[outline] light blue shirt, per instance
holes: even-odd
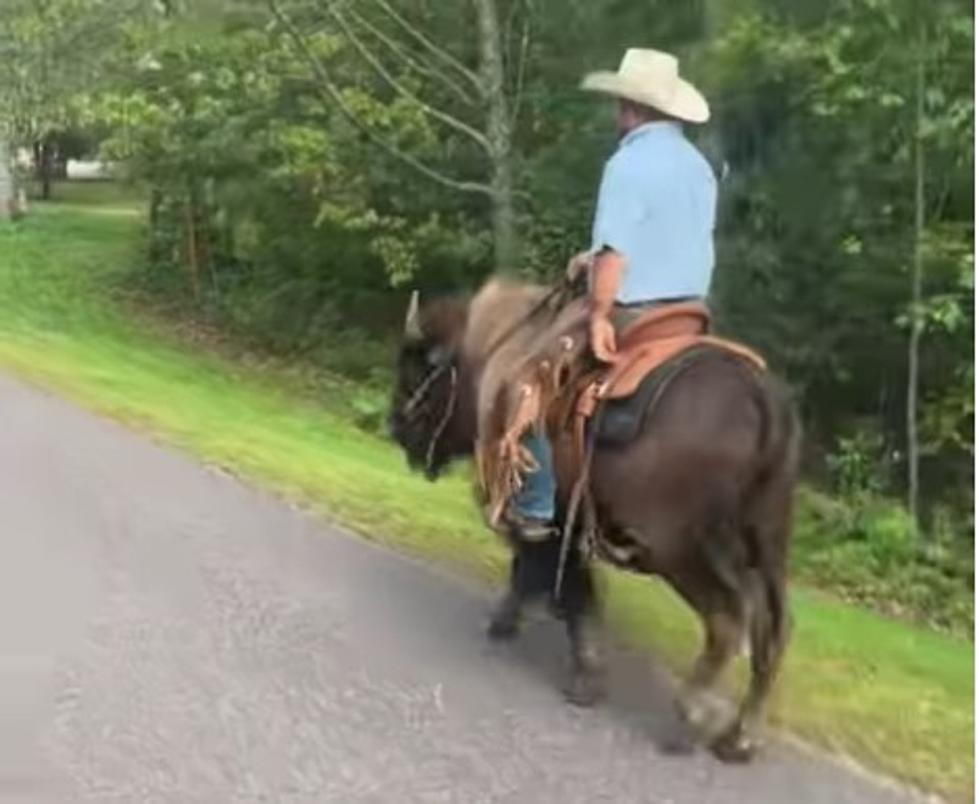
[[[626,257],[625,273],[618,296],[620,303],[631,303],[687,297],[706,297],[710,287],[714,264],[713,238],[717,188],[712,168],[696,147],[687,140],[679,123],[659,121],[642,125],[625,136],[616,152],[606,163],[599,192],[593,230],[592,250],[596,253],[607,246]]]

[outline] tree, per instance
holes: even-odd
[[[902,485],[910,505],[918,440],[935,440],[914,430],[920,398],[935,400],[958,385],[962,367],[970,360],[961,276],[972,271],[959,248],[971,238],[972,103],[970,89],[972,30],[969,9],[961,2],[922,3],[923,18],[915,16],[915,4],[901,0],[841,0],[821,5],[758,3],[761,9],[734,20],[712,50],[716,119],[732,171],[722,198],[719,280],[725,318],[769,351],[804,391],[812,442],[825,443],[854,427],[878,429],[882,470]],[[938,299],[957,324],[954,332],[928,320]],[[918,59],[921,24],[929,30],[927,51]],[[943,485],[931,470],[932,501]]]
[[[6,131],[8,149],[27,146],[33,153],[43,198],[49,198],[59,135],[71,127],[78,118],[86,97],[96,90],[97,85],[112,76],[116,45],[129,29],[152,19],[158,12],[152,0],[9,0],[0,19],[0,50],[10,67],[0,90],[0,129]]]
[[[478,52],[478,68],[473,69],[421,27],[386,0],[374,0],[375,19],[331,0],[316,4],[350,48],[360,56],[382,86],[475,147],[486,161],[488,178],[460,178],[419,159],[409,151],[375,133],[350,104],[326,60],[310,46],[309,37],[279,0],[269,0],[269,9],[313,71],[328,102],[336,105],[367,137],[390,156],[411,167],[416,173],[449,189],[488,197],[492,206],[495,261],[498,270],[512,270],[518,261],[513,163],[513,130],[522,92],[522,78],[530,36],[529,19],[518,3],[510,10],[513,15],[524,13],[518,55],[508,71],[508,44],[501,30],[498,0],[472,0],[477,24],[465,50]],[[464,119],[472,106],[482,119],[472,123]],[[314,14],[306,20],[318,20],[321,16]],[[398,65],[389,68],[386,60]]]
[[[14,206],[14,191],[13,178],[10,166],[10,156],[8,150],[7,140],[0,135],[0,220],[4,219],[13,214]]]
[[[908,348],[908,370],[906,416],[907,425],[908,475],[907,498],[912,522],[916,527],[919,520],[919,498],[920,446],[918,434],[918,422],[919,408],[918,399],[920,344],[922,327],[921,316],[925,214],[925,152],[924,133],[925,111],[925,74],[926,42],[923,22],[919,22],[921,29],[918,46],[914,55],[916,63],[915,78],[914,171],[914,251],[911,270],[910,313]]]

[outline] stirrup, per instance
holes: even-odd
[[[527,543],[542,543],[559,536],[559,531],[553,520],[538,519],[527,517],[509,508],[504,514],[503,521],[505,525],[519,541]]]

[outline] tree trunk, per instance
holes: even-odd
[[[192,191],[185,205],[185,222],[187,263],[191,282],[191,286],[194,300],[198,302],[200,298],[200,275],[198,255],[197,226],[194,204],[194,196]]]
[[[50,200],[52,195],[51,191],[53,166],[53,149],[50,143],[43,140],[35,151],[35,155],[37,160],[37,173],[41,188],[40,196],[42,200]]]
[[[730,19],[734,16],[731,11],[731,0],[704,0],[701,11],[702,15],[702,38],[691,50],[691,57],[695,59],[708,57],[715,40],[726,30]],[[718,182],[728,177],[723,138],[721,134],[722,126],[718,125],[697,126],[696,143],[704,153],[713,169]]]
[[[486,133],[490,143],[493,230],[494,238],[494,262],[497,271],[511,271],[517,268],[519,257],[513,182],[512,149],[512,126],[504,79],[504,65],[497,10],[495,0],[474,0],[479,34],[480,71],[483,79],[483,89],[487,110]]]
[[[911,277],[911,325],[908,350],[907,421],[908,476],[908,508],[914,527],[917,528],[919,515],[919,487],[920,451],[917,425],[920,345],[922,325],[921,316],[921,304],[923,272],[924,203],[924,182],[925,170],[923,132],[925,80],[924,71],[924,31],[922,27],[920,45],[917,55],[916,84],[916,116],[914,136],[914,171],[915,177],[914,200],[914,250]]]
[[[6,219],[13,216],[15,205],[15,195],[12,171],[10,161],[10,151],[6,141],[0,140],[0,220]]]
[[[513,194],[512,167],[509,155],[494,163],[492,181],[492,212],[494,235],[494,261],[497,272],[507,272],[516,270],[519,266],[519,246],[516,222],[516,213]]]
[[[161,210],[164,199],[162,191],[158,187],[153,186],[150,193],[148,216],[148,262],[151,269],[155,269],[162,261],[163,256],[161,247],[162,243],[160,234],[161,222]]]

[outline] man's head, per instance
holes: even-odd
[[[620,98],[617,103],[616,112],[616,125],[618,134],[620,138],[624,137],[632,131],[640,126],[650,122],[670,120],[680,122],[675,118],[665,114],[651,107],[629,100]]]

